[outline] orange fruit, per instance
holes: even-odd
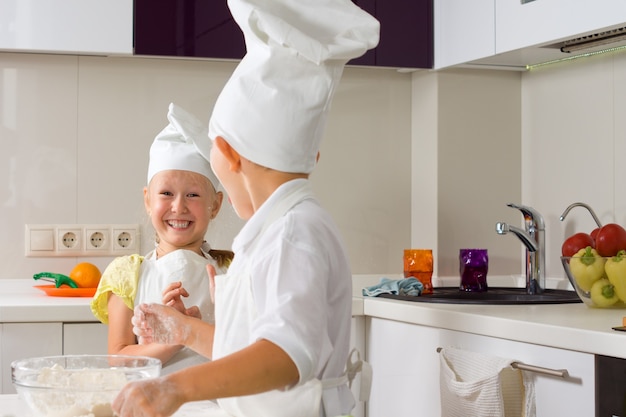
[[[97,288],[101,277],[101,273],[97,266],[87,262],[83,262],[76,265],[72,270],[68,276],[76,283],[79,288]]]

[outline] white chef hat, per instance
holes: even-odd
[[[351,59],[360,56],[377,45],[379,37],[379,22],[349,0],[228,0],[232,15],[244,33],[247,52],[218,97],[209,124],[209,136],[212,141],[220,135],[242,156],[260,165],[280,171],[296,173],[309,173],[313,170],[334,92],[346,63]],[[200,144],[200,150],[207,159],[210,144]]]
[[[182,170],[194,172],[203,175],[208,178],[217,190],[219,182],[212,170],[208,160],[199,153],[196,144],[200,142],[208,142],[209,147],[212,143],[207,140],[207,127],[195,117],[174,103],[170,103],[167,117],[170,123],[156,136],[150,149],[150,156],[147,179],[148,183],[156,173],[166,170]]]

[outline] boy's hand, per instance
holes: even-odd
[[[137,336],[139,344],[145,344],[156,343],[174,345],[185,345],[189,336],[190,330],[190,325],[185,321],[190,319],[174,308],[158,304],[147,304],[143,303],[135,307],[133,316],[131,320],[133,327],[133,332]]]

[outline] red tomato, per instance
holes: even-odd
[[[562,246],[562,255],[568,257],[572,256],[577,253],[580,249],[584,249],[588,246],[595,247],[594,241],[590,235],[585,233],[580,232],[573,235],[568,238],[564,242]]]
[[[597,235],[600,229],[600,227],[596,228],[590,233],[590,235],[594,241],[594,243],[597,237]]]
[[[596,238],[596,249],[599,255],[606,257],[614,256],[621,250],[626,250],[626,230],[621,226],[615,223],[611,223],[603,226],[598,232]]]

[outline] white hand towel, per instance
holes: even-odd
[[[534,392],[534,382],[531,374],[511,367],[513,360],[452,348],[445,348],[440,351],[440,385],[442,417],[535,417]]]

